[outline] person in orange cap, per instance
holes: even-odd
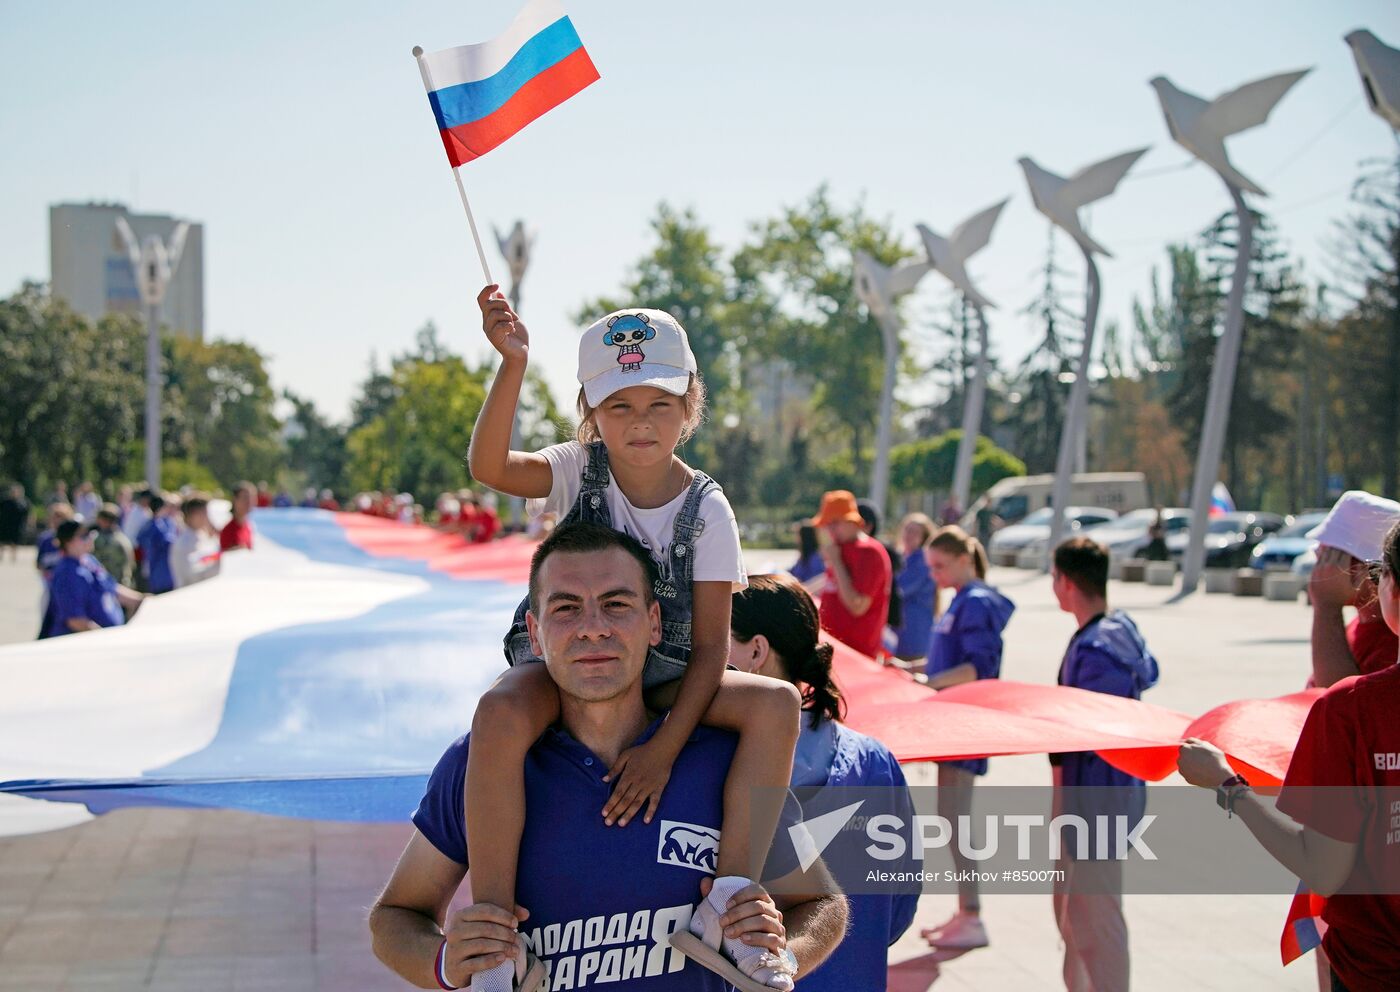
[[[856,498],[850,491],[838,490],[824,493],[818,514],[810,522],[817,529],[821,554],[826,566],[823,576],[812,581],[813,591],[818,594],[821,626],[832,637],[869,656],[876,657],[881,649],[881,637],[887,613],[892,570],[887,552],[880,543],[865,534]]]

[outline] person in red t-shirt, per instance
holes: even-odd
[[[850,491],[839,490],[824,493],[818,514],[810,522],[818,531],[819,549],[826,566],[825,573],[809,582],[809,589],[818,595],[821,626],[832,637],[873,658],[882,651],[882,633],[886,621],[892,570],[888,554],[880,543],[866,535],[856,499]]]
[[[253,532],[248,516],[258,497],[258,492],[251,482],[240,482],[235,488],[232,504],[232,517],[220,532],[220,551],[228,551],[238,549],[253,549]]]
[[[1322,918],[1328,926],[1322,945],[1333,970],[1333,989],[1355,992],[1396,988],[1396,976],[1400,976],[1400,843],[1391,821],[1400,811],[1400,666],[1394,662],[1376,673],[1342,679],[1314,704],[1307,717],[1274,810],[1254,794],[1243,776],[1233,774],[1221,751],[1202,741],[1190,740],[1180,750],[1179,769],[1190,784],[1216,789],[1221,805],[1235,813],[1261,844],[1313,892],[1327,898]],[[1398,523],[1387,533],[1379,566],[1378,598],[1384,621],[1392,632],[1400,631],[1400,527]]]
[[[456,520],[456,529],[463,539],[469,543],[475,540],[479,525],[479,512],[475,493],[468,489],[464,489],[458,492],[459,511]]]
[[[484,501],[480,501],[477,510],[477,526],[475,535],[473,539],[475,543],[487,543],[494,539],[502,528],[496,509]]]
[[[1309,534],[1318,540],[1317,561],[1309,582],[1309,598],[1313,606],[1312,637],[1312,684],[1327,688],[1343,678],[1358,674],[1369,674],[1395,663],[1400,642],[1382,618],[1375,584],[1367,578],[1367,562],[1378,559],[1387,530],[1400,518],[1400,503],[1360,491],[1349,491],[1340,498],[1322,524]],[[1344,623],[1343,608],[1352,605],[1357,613],[1350,623]]]
[[[268,483],[264,481],[258,483],[256,490],[256,506],[259,508],[267,508],[271,507],[273,497],[270,491]]]

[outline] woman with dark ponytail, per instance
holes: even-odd
[[[804,714],[793,766],[792,787],[884,786],[898,791],[887,805],[890,812],[900,811],[910,823],[913,807],[899,763],[883,744],[840,724],[846,705],[832,676],[833,645],[819,641],[820,626],[817,606],[802,585],[789,574],[750,576],[748,587],[732,595],[730,665],[744,671],[772,677],[795,685],[802,693]],[[797,992],[885,988],[888,949],[913,922],[919,892],[916,886],[906,893],[848,896],[851,923],[846,938],[819,969],[797,983]],[[803,810],[809,818],[826,811]]]

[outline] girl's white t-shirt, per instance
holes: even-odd
[[[736,591],[748,585],[735,515],[721,490],[712,489],[701,500],[698,513],[705,526],[696,541],[691,581],[729,581]],[[640,541],[660,567],[663,580],[670,581],[670,545],[672,541],[674,520],[683,508],[689,489],[662,507],[646,509],[633,506],[618,487],[615,479],[610,478],[605,494],[614,527]],[[527,511],[533,518],[551,511],[561,520],[571,509],[578,495],[588,459],[588,450],[576,440],[540,450],[552,470],[552,487],[549,497],[527,501]]]

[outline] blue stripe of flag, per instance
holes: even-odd
[[[447,129],[480,120],[497,111],[527,82],[583,46],[570,19],[566,16],[551,24],[527,41],[503,68],[487,79],[445,87],[428,94],[440,130]]]

